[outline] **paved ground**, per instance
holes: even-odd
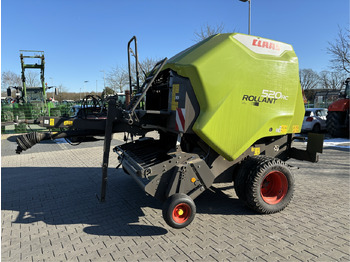
[[[349,150],[345,148],[327,147],[320,159],[320,164],[292,161],[288,162],[301,167],[294,171],[296,179],[296,190],[294,200],[283,212],[272,215],[257,215],[248,210],[238,201],[231,184],[219,184],[214,192],[207,191],[196,200],[198,214],[193,223],[185,229],[177,230],[168,227],[162,219],[161,210],[162,204],[155,199],[146,196],[131,178],[115,167],[117,163],[115,154],[111,152],[107,200],[104,204],[98,202],[94,194],[100,191],[102,151],[102,142],[94,142],[77,147],[49,142],[39,145],[20,155],[14,154],[15,144],[12,138],[2,139],[1,211],[1,261],[120,261],[197,260],[214,261],[218,260],[239,261],[255,260],[264,261],[350,261],[350,211]],[[114,146],[120,142],[113,140]]]

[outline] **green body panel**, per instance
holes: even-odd
[[[299,76],[298,60],[291,46],[283,43],[256,37],[239,34],[218,34],[207,39],[171,58],[165,66],[175,71],[180,75],[189,78],[200,106],[200,113],[193,127],[193,131],[219,154],[229,160],[234,160],[257,141],[262,138],[300,132],[304,114],[304,108]]]

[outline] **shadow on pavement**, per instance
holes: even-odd
[[[2,168],[1,186],[2,194],[1,202],[3,210],[11,210],[20,212],[14,222],[27,224],[42,221],[51,225],[78,224],[87,224],[84,230],[88,234],[129,236],[138,235],[164,235],[168,232],[163,228],[151,225],[133,224],[139,222],[139,218],[145,215],[141,209],[147,201],[136,201],[136,198],[145,199],[144,193],[134,185],[130,178],[122,173],[115,175],[116,171],[111,169],[106,201],[101,204],[95,196],[99,191],[101,176],[101,168],[58,168],[21,167],[17,168]],[[152,205],[158,204],[158,209],[160,204],[155,200],[148,202]]]
[[[134,236],[162,235],[169,232],[164,228],[155,224],[165,225],[161,217],[162,203],[156,199],[145,194],[131,178],[119,169],[109,169],[109,173],[106,202],[100,203],[94,195],[100,191],[101,179],[101,168],[28,167],[20,167],[16,168],[2,168],[1,185],[1,198],[2,210],[11,210],[19,212],[13,223],[34,223],[40,221],[50,225],[85,224],[84,232],[97,235]],[[223,190],[214,189],[214,192],[208,190],[196,199],[197,213],[240,215],[244,214],[253,215],[251,211],[247,209],[235,199],[225,194],[225,190],[233,190],[233,188],[223,188]],[[142,212],[144,207],[150,207],[154,209],[146,209],[150,214]]]

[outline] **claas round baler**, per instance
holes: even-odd
[[[323,137],[310,133],[306,150],[292,148],[294,134],[300,132],[304,114],[302,91],[299,80],[298,60],[291,45],[276,41],[248,35],[234,33],[214,35],[200,42],[169,59],[164,59],[156,64],[152,70],[145,75],[144,83],[139,87],[138,65],[136,68],[136,90],[132,83],[130,53],[133,53],[138,64],[136,36],[128,42],[129,73],[131,101],[128,105],[119,106],[114,97],[109,100],[107,117],[65,120],[43,119],[47,124],[63,128],[62,123],[69,123],[69,130],[65,133],[59,133],[56,137],[94,135],[104,132],[105,140],[101,200],[105,197],[110,140],[112,132],[125,132],[142,137],[114,148],[124,171],[132,177],[146,193],[164,202],[163,216],[167,224],[175,228],[184,228],[192,222],[196,213],[195,199],[215,183],[233,182],[237,196],[250,208],[259,213],[268,214],[281,211],[288,205],[292,198],[294,190],[294,176],[286,162],[289,158],[317,162],[317,154],[322,152]],[[52,138],[52,135],[32,135],[19,139],[19,152],[44,139]],[[148,138],[145,134],[150,131],[157,131],[160,135],[156,138]],[[135,52],[131,51],[131,42],[135,43]]]
[[[322,140],[317,136],[310,139],[307,150],[300,150],[292,147],[293,135],[300,132],[304,114],[302,91],[299,80],[298,60],[291,45],[263,38],[241,34],[217,34],[206,39],[165,61],[149,74],[154,76],[154,83],[144,85],[138,101],[145,101],[144,106],[129,113],[130,121],[144,128],[156,129],[160,134],[160,140],[141,140],[120,146],[115,149],[126,172],[133,176],[147,193],[164,201],[163,217],[170,226],[177,228],[185,227],[193,220],[196,209],[193,200],[216,182],[233,182],[238,196],[247,206],[260,213],[267,214],[280,211],[286,207],[292,198],[294,189],[294,177],[285,161],[292,157],[303,160],[317,161],[316,152],[322,152]]]

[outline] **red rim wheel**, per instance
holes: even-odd
[[[186,222],[190,216],[191,214],[191,210],[190,206],[184,203],[180,203],[173,209],[173,213],[172,215],[175,222],[180,224]]]
[[[278,171],[274,171],[267,174],[261,184],[261,191],[260,189],[262,199],[268,204],[273,205],[277,204],[283,200],[283,199],[286,195],[288,191],[288,181],[286,177],[282,172]]]
[[[185,194],[181,193],[176,193],[168,198],[165,202],[163,206],[163,217],[166,223],[170,226],[174,228],[183,228],[190,224],[193,220],[195,216],[196,212],[196,207],[192,198]]]

